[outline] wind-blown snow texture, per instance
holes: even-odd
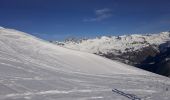
[[[10,29],[0,28],[0,100],[65,100],[97,100],[95,99],[104,100],[127,100],[132,99],[135,97],[140,99],[157,100],[170,100],[170,79],[126,65],[121,63],[104,58],[93,54],[71,50],[60,47],[37,38],[22,32]]]

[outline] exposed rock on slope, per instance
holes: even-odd
[[[149,71],[151,71],[155,73],[163,75],[168,76],[170,77],[170,49],[169,42],[166,43],[161,45],[160,46],[160,53],[158,53],[158,54],[154,56],[150,56],[148,57],[142,62],[141,63],[139,67],[145,69]]]

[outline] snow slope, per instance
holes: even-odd
[[[0,100],[65,100],[94,100],[98,99],[103,100],[127,100],[136,98],[140,99],[157,100],[170,100],[170,79],[168,78],[144,71],[133,67],[92,54],[83,52],[66,49],[47,42],[37,38],[25,33],[11,29],[0,28]]]
[[[159,45],[168,41],[170,41],[170,32],[162,32],[158,34],[151,34],[145,35],[135,34],[131,35],[115,36],[109,37],[103,36],[100,38],[91,39],[83,40],[80,42],[69,41],[60,43],[61,45],[62,43],[64,47],[76,50],[85,51],[87,52],[99,54],[99,53],[106,54],[111,52],[117,54],[123,53],[128,51],[132,51],[139,50],[142,48],[146,47],[150,45]]]

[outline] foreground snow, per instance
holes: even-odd
[[[127,100],[135,98],[139,100],[141,99],[156,100],[170,100],[170,79],[135,68],[118,62],[109,60],[92,54],[66,49],[36,38],[30,35],[15,30],[0,28],[0,100],[65,100],[94,100],[98,99],[103,100]]]

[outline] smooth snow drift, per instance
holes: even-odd
[[[103,100],[127,100],[132,99],[126,97],[137,97],[138,99],[169,100],[170,98],[170,79],[135,68],[121,63],[104,58],[88,53],[71,50],[60,47],[37,38],[22,32],[10,29],[0,28],[0,100],[65,100],[94,100],[98,99]],[[115,89],[119,92],[111,91]]]

